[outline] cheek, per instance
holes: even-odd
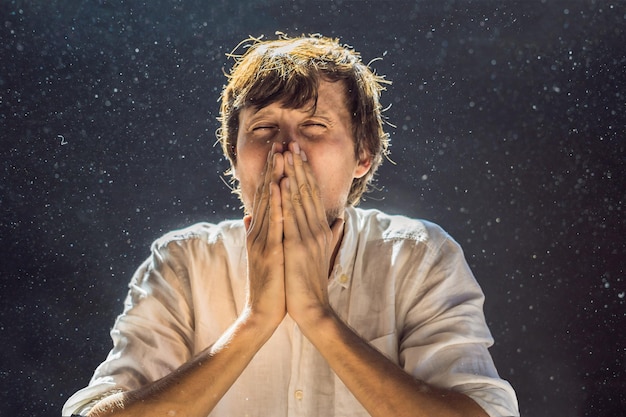
[[[324,199],[329,201],[340,200],[346,198],[352,183],[352,171],[345,167],[337,168],[337,165],[333,166],[326,163],[319,166],[315,165],[312,166],[313,175],[317,184],[320,189],[321,194]]]
[[[252,190],[256,188],[256,184],[258,180],[261,176],[261,171],[254,169],[254,167],[244,163],[243,161],[238,161],[238,169],[236,169],[236,177],[243,191],[247,191]]]
[[[262,176],[263,166],[264,161],[260,161],[247,155],[243,152],[239,157],[236,165],[234,169],[234,175],[240,187],[244,204],[249,205],[253,200],[255,191]]]

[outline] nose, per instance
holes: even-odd
[[[289,128],[279,127],[277,133],[274,138],[273,142],[274,146],[274,153],[282,153],[289,149],[289,144],[295,140],[294,132],[291,132]]]
[[[273,147],[274,153],[282,153],[286,150],[288,149],[288,142],[283,140],[275,140],[273,143]]]

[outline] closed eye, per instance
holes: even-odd
[[[323,130],[327,128],[328,127],[324,124],[320,123],[307,123],[301,126],[304,126],[302,127],[308,130]]]
[[[315,123],[307,123],[302,125],[301,130],[302,134],[306,137],[311,139],[324,137],[328,132],[328,128],[325,124],[319,123]]]

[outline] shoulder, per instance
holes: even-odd
[[[440,226],[432,222],[422,219],[411,218],[401,215],[396,215],[388,214],[378,210],[370,209],[351,208],[348,212],[350,218],[354,217],[354,222],[361,233],[366,233],[369,240],[396,241],[404,241],[408,243],[421,244],[433,247],[439,247],[447,241],[452,240],[449,234]]]
[[[200,222],[181,229],[170,231],[154,241],[152,245],[152,250],[161,250],[173,245],[180,246],[187,246],[196,243],[201,243],[209,245],[215,245],[238,246],[245,244],[245,230],[242,220],[228,220],[218,223]]]

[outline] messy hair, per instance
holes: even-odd
[[[360,158],[367,153],[371,159],[371,168],[363,177],[354,179],[348,197],[348,205],[356,205],[367,188],[383,158],[388,153],[389,135],[383,131],[382,107],[378,98],[389,82],[377,74],[361,61],[360,54],[347,45],[341,45],[338,40],[315,35],[290,38],[280,33],[278,39],[265,41],[259,38],[250,38],[242,42],[235,51],[240,48],[246,49],[242,55],[230,54],[236,61],[228,77],[228,84],[224,87],[221,98],[220,119],[221,125],[216,134],[225,154],[229,159],[232,167],[236,167],[238,157],[236,152],[240,112],[249,105],[259,108],[278,102],[287,108],[300,108],[311,102],[317,103],[318,86],[321,80],[332,82],[342,81],[345,85],[347,109],[352,116],[351,124],[354,141],[355,157]]]

